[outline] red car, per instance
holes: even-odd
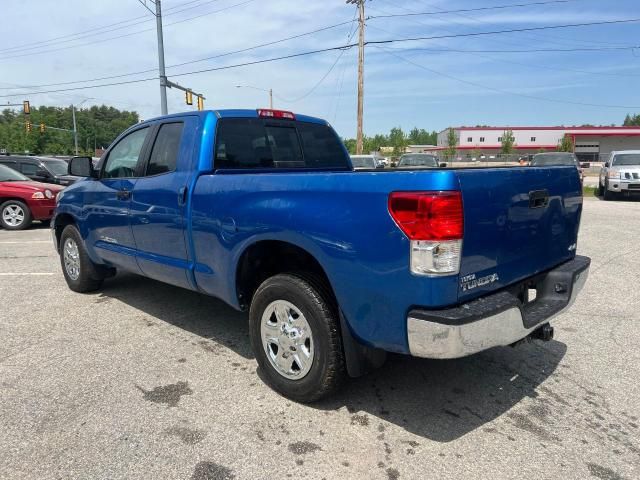
[[[20,230],[28,228],[34,220],[47,221],[52,217],[56,204],[56,196],[64,187],[32,181],[20,173],[4,165],[0,165],[0,225],[9,230]]]

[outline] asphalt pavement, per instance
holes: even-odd
[[[45,226],[22,232],[0,231],[0,479],[390,479],[571,479],[634,480],[640,476],[640,201],[606,202],[587,197],[577,252],[592,257],[591,276],[573,308],[555,320],[556,338],[551,342],[493,349],[473,357],[451,361],[433,361],[393,355],[382,369],[350,382],[336,397],[312,406],[296,404],[277,395],[261,382],[249,345],[246,313],[238,313],[217,300],[128,274],[109,279],[99,293],[83,295],[68,290]]]

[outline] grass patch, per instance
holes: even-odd
[[[597,192],[598,188],[594,186],[583,186],[583,196],[596,196],[597,198]]]

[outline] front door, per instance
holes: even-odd
[[[91,190],[87,193],[85,206],[89,235],[88,241],[97,256],[107,263],[136,273],[140,271],[135,258],[136,247],[131,228],[129,213],[132,192],[138,179],[138,163],[143,156],[149,134],[150,128],[146,126],[127,134],[108,152],[98,180],[93,182]]]
[[[193,115],[182,118],[174,118],[164,123],[159,124],[153,140],[150,144],[150,152],[134,189],[130,210],[130,215],[133,235],[137,249],[138,266],[146,276],[185,288],[192,288],[189,279],[189,258],[185,234],[185,208],[188,197],[188,186],[192,171],[193,149],[198,118]]]

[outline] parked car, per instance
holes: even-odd
[[[33,181],[16,171],[4,165],[0,165],[0,225],[7,230],[20,230],[28,228],[33,220],[48,221],[53,215],[55,207],[55,198],[62,187],[54,185],[50,185]]]
[[[67,161],[60,159],[30,156],[16,156],[12,155],[10,156],[0,157],[0,165],[5,165],[23,174],[32,180],[40,182],[56,184],[66,186],[71,184],[78,180],[78,177],[68,175],[68,165]]]
[[[90,157],[71,159],[70,172],[86,177],[59,194],[52,232],[68,288],[80,293],[100,289],[104,279],[121,269],[219,298],[236,309],[248,311],[250,343],[264,378],[277,392],[297,401],[312,402],[334,391],[346,375],[358,376],[384,362],[386,351],[440,359],[462,357],[496,346],[512,345],[528,337],[549,340],[554,332],[548,321],[571,305],[587,279],[590,259],[575,254],[583,199],[575,167],[536,168],[372,170],[366,175],[354,172],[344,144],[325,120],[276,110],[217,110],[170,115],[142,122],[125,131],[106,152],[98,172],[93,170]]]
[[[582,184],[584,180],[584,172],[575,154],[570,152],[547,152],[543,153],[534,154],[528,164],[533,167],[548,166],[557,166],[574,165],[578,170]]]
[[[380,168],[384,168],[384,165],[379,164],[375,156],[371,155],[351,155],[350,157],[354,170],[363,170]]]
[[[629,196],[629,195],[640,194],[640,150],[629,150],[625,151],[616,151],[612,152],[601,170],[599,178],[599,195],[606,200],[612,200],[615,196],[623,194]]]
[[[410,154],[405,154],[401,156],[397,165],[397,168],[436,168],[440,167],[440,163],[438,158],[434,155],[421,153],[412,153]]]

